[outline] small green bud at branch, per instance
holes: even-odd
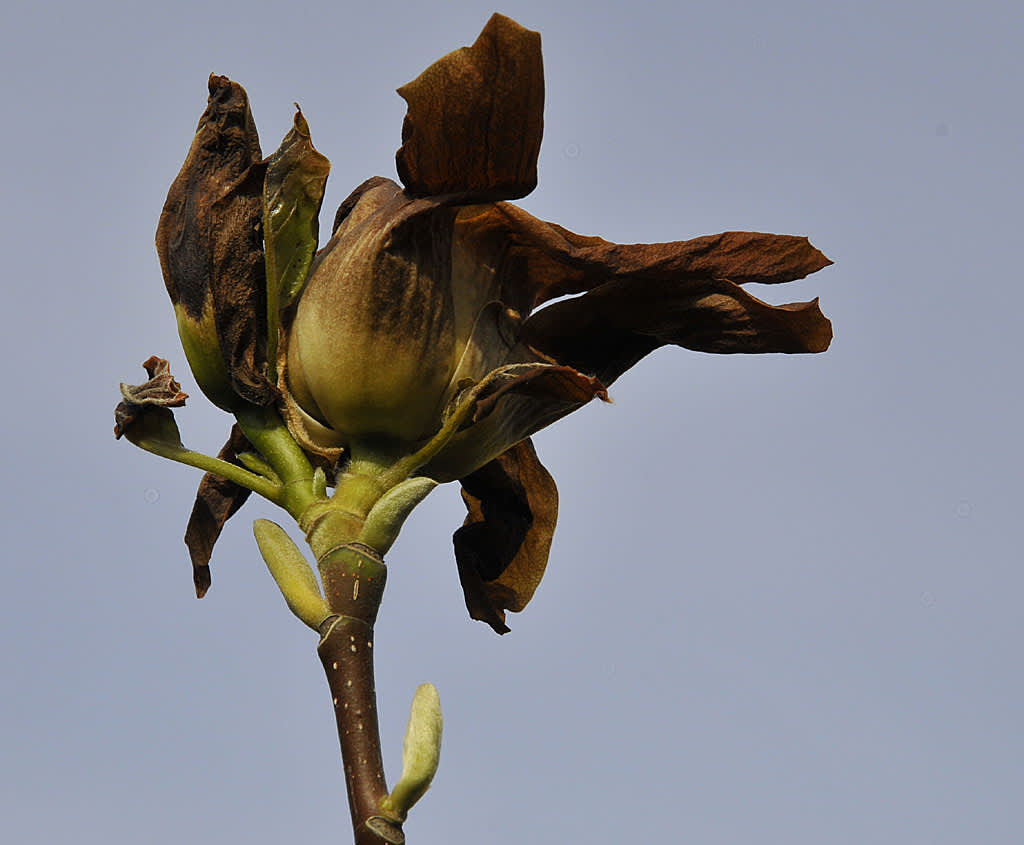
[[[254,522],[254,533],[261,553],[288,606],[297,617],[314,630],[318,630],[320,623],[331,613],[321,593],[316,576],[300,550],[280,526],[270,520],[260,519]]]
[[[427,683],[419,686],[414,695],[403,745],[403,767],[401,777],[392,791],[381,803],[381,810],[386,815],[391,815],[400,822],[404,821],[410,808],[426,793],[437,770],[439,764],[443,722],[438,692],[434,685]]]
[[[376,550],[382,555],[386,554],[397,538],[404,522],[415,506],[421,502],[439,483],[431,479],[418,476],[402,482],[384,494],[370,510],[358,540]]]

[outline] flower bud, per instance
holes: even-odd
[[[417,206],[430,201],[411,200],[395,183],[381,180],[366,184],[315,263],[297,309],[288,340],[287,371],[289,388],[301,409],[324,425],[347,438],[378,438],[416,441],[434,433],[438,429],[442,402],[455,366],[454,311],[449,287],[452,219],[454,211],[437,207],[424,213]]]
[[[265,169],[255,126],[244,89],[226,77],[210,75],[209,102],[200,122],[184,165],[169,190],[155,237],[165,283],[176,312],[178,330],[188,361],[201,390],[219,407],[231,411],[246,403],[265,405],[275,400],[277,393],[266,377],[267,343],[267,297],[262,234],[263,194]]]

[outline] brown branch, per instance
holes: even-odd
[[[405,840],[400,824],[381,815],[379,805],[388,792],[383,767],[377,714],[373,664],[373,625],[383,592],[387,569],[374,550],[356,543],[329,550],[319,561],[326,599],[333,614],[319,626],[322,637],[318,649],[331,692],[341,749],[349,803],[356,845],[401,845]]]

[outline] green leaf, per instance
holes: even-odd
[[[384,494],[372,508],[367,516],[359,540],[384,555],[394,543],[404,522],[415,506],[421,502],[438,484],[434,479],[420,477],[416,477],[405,480]]]
[[[319,230],[318,217],[330,168],[329,160],[313,147],[307,122],[297,104],[294,125],[268,163],[264,186],[263,201],[264,239],[268,296],[269,364],[273,372],[276,368],[277,336],[280,314],[292,301],[302,288],[317,248]]]
[[[400,822],[405,820],[411,807],[424,795],[431,783],[439,764],[443,724],[439,695],[433,684],[425,683],[417,688],[412,703],[403,745],[401,777],[392,792],[381,801],[381,810],[384,815],[393,817]]]
[[[254,522],[254,533],[261,553],[288,606],[299,619],[315,630],[331,612],[322,596],[316,576],[300,550],[280,526],[269,520],[259,519]]]

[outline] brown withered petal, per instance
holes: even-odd
[[[210,74],[209,100],[183,167],[170,188],[157,229],[156,244],[167,289],[173,303],[195,324],[200,324],[205,308],[212,307],[221,353],[235,393],[251,403],[264,405],[276,400],[276,392],[266,378],[266,281],[262,238],[263,190],[265,169],[256,130],[244,88],[225,77]]]
[[[747,283],[777,284],[802,278],[832,263],[804,237],[747,232],[729,232],[670,243],[621,245],[577,234],[555,224],[543,222],[507,202],[461,209],[457,221],[461,250],[497,269],[486,293],[540,304],[559,296],[584,293],[533,312],[521,325],[518,337],[542,360],[557,361],[609,383],[655,348],[670,343],[701,351],[721,353],[818,352],[828,348],[832,327],[814,302],[774,306],[754,297],[738,286]]]
[[[725,278],[737,284],[779,284],[801,279],[832,264],[806,237],[755,232],[732,231],[698,237],[684,241],[650,244],[615,244],[599,238],[578,235],[556,224],[535,225],[521,209],[516,209],[517,224],[528,227],[528,240],[564,266],[570,263],[576,266],[570,273],[561,272],[542,280],[544,286],[538,291],[536,304],[565,295],[583,292],[614,276],[656,278],[670,280]],[[504,211],[515,207],[503,203]]]
[[[523,325],[521,339],[539,352],[596,376],[608,385],[647,354],[664,344],[675,344],[692,350],[715,353],[812,353],[826,350],[832,338],[831,324],[820,312],[817,299],[806,303],[793,303],[777,306],[763,302],[726,279],[693,280],[680,283],[662,279],[616,279],[574,299],[557,302],[534,313]]]
[[[472,46],[460,48],[434,63],[414,80],[397,90],[409,105],[402,131],[402,145],[395,156],[400,179],[410,193],[417,196],[462,195],[467,202],[519,198],[533,190],[537,182],[537,159],[542,138],[544,90],[540,35],[497,13],[492,16]]]
[[[506,611],[521,612],[533,595],[544,573],[557,517],[558,498],[556,484],[540,462],[530,440],[524,440],[462,480],[462,495],[469,512],[463,526],[456,531],[453,538],[459,573],[467,607],[472,618],[486,622],[499,634],[507,633]]]
[[[460,237],[500,262],[502,300],[526,314],[530,309],[513,300],[528,294],[531,307],[562,296],[582,293],[617,278],[653,278],[683,282],[711,278],[726,278],[737,284],[777,284],[801,279],[833,263],[804,237],[754,232],[725,232],[681,241],[651,244],[617,244],[598,237],[577,234],[557,224],[540,220],[513,204],[503,202],[462,209],[458,218]],[[498,244],[504,252],[494,252]]]
[[[141,415],[156,407],[167,408],[184,406],[188,395],[181,391],[180,385],[171,375],[168,361],[152,355],[142,364],[149,376],[149,380],[142,384],[133,386],[122,383],[120,387],[124,400],[115,408],[115,438],[121,438]]]
[[[251,491],[212,473],[206,473],[201,480],[185,533],[184,540],[190,554],[193,570],[193,577],[197,598],[203,598],[211,583],[211,577],[209,564],[214,546],[225,523],[245,503]],[[237,455],[252,448],[239,426],[235,424],[227,441],[218,454],[217,458],[241,465],[237,459]]]

